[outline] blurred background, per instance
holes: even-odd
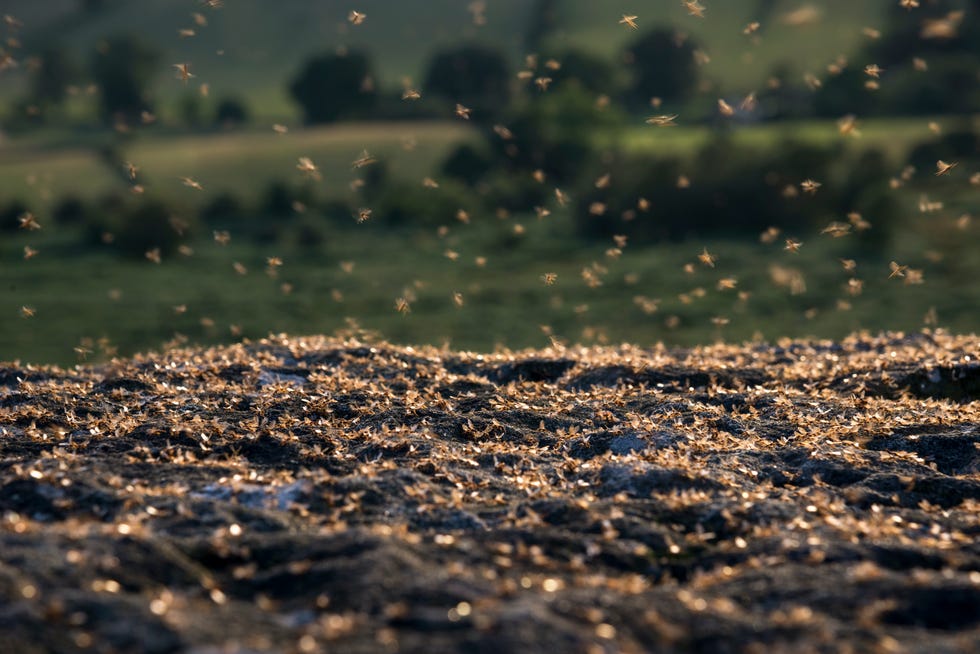
[[[282,332],[297,334],[370,331],[396,342],[485,350],[579,343],[687,344],[792,337],[838,338],[856,330],[918,330],[925,326],[972,332],[980,325],[980,251],[976,215],[980,208],[980,0],[735,0],[694,2],[559,0],[282,0],[2,0],[0,15],[0,360],[62,364],[100,360],[175,343],[218,343]]]

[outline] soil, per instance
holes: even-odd
[[[852,337],[841,342],[794,342],[692,349],[566,348],[481,355],[357,340],[282,337],[212,349],[185,349],[69,369],[0,365],[0,652],[534,652],[979,651],[980,632],[980,337],[932,333]]]

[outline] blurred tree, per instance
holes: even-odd
[[[203,101],[201,97],[198,93],[188,92],[181,97],[178,108],[179,114],[184,125],[190,128],[200,128],[203,124],[204,120]]]
[[[0,232],[9,232],[13,233],[18,232],[21,228],[21,217],[30,212],[29,207],[19,200],[12,200],[6,206],[0,207]]]
[[[222,99],[218,104],[215,115],[215,123],[221,127],[233,127],[242,125],[248,122],[248,111],[244,101],[238,98],[227,97]]]
[[[525,38],[524,48],[526,52],[533,53],[540,51],[547,37],[557,27],[559,0],[535,0],[535,4],[531,11],[529,23]]]
[[[108,5],[107,0],[80,0],[81,10],[86,13],[93,14],[101,12]]]
[[[616,92],[620,81],[613,66],[605,59],[588,51],[573,49],[548,57],[559,62],[561,67],[548,75],[553,79],[552,86],[557,87],[567,83],[576,84],[585,90],[597,94],[609,95]]]
[[[96,210],[101,216],[92,218],[93,237],[97,232],[100,243],[110,242],[125,256],[137,259],[144,259],[149,251],[159,249],[159,254],[164,257],[174,254],[181,243],[194,228],[195,221],[182,217],[177,218],[169,205],[160,199],[144,198],[135,203],[122,199],[107,199],[100,203]],[[105,232],[112,233],[112,240],[106,241]]]
[[[818,116],[836,118],[848,114],[867,116],[878,113],[884,109],[883,96],[880,92],[866,88],[865,85],[869,78],[859,67],[848,66],[838,74],[824,79],[821,86],[813,93],[813,111]]]
[[[367,55],[359,52],[349,52],[342,54],[328,54],[318,56],[307,61],[289,87],[289,92],[301,107],[308,124],[326,123],[346,118],[362,117],[374,107],[377,98],[370,61]]]
[[[89,209],[81,199],[74,195],[70,195],[62,198],[52,212],[52,216],[54,223],[60,226],[72,226],[83,225],[87,221]]]
[[[510,102],[510,73],[504,56],[496,50],[478,45],[468,45],[435,54],[430,63],[423,88],[425,93],[440,96],[451,102],[463,104],[472,110],[472,117],[476,120],[491,120],[500,115]]]
[[[627,104],[637,108],[648,108],[651,97],[659,97],[668,102],[677,102],[686,100],[697,87],[699,80],[699,70],[693,58],[698,46],[690,39],[672,30],[660,28],[644,34],[626,48],[625,57],[633,72],[633,78],[626,95]]]
[[[46,113],[61,106],[66,99],[68,86],[80,78],[81,72],[75,62],[64,49],[58,46],[49,46],[39,55],[40,65],[34,70],[31,82],[30,101],[39,107],[41,113]]]
[[[91,68],[92,75],[100,90],[102,119],[109,125],[120,119],[130,124],[138,123],[141,113],[152,109],[148,94],[148,88],[157,69],[160,57],[157,52],[132,36],[121,36],[112,38],[100,44],[92,57]]]
[[[980,6],[980,0],[949,0],[945,2],[924,2],[912,12],[896,4],[889,6],[881,38],[868,43],[855,58],[861,65],[876,64],[883,68],[880,106],[888,108],[888,113],[921,115],[943,113],[972,113],[980,110]]]

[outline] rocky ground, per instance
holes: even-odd
[[[279,338],[215,349],[187,349],[69,370],[0,365],[0,652],[416,652],[873,651],[970,652],[980,645],[980,338],[931,333],[702,349],[576,348],[485,355],[354,341]]]

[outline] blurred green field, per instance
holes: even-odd
[[[702,73],[724,93],[743,93],[764,88],[765,82],[776,66],[783,65],[800,77],[807,72],[822,76],[825,67],[839,55],[850,56],[867,37],[861,32],[865,27],[880,28],[887,2],[875,0],[823,0],[811,2],[797,0],[708,2],[704,20],[689,15],[681,2],[631,1],[615,6],[591,0],[570,0],[559,4],[561,32],[553,37],[553,48],[581,47],[614,59],[636,34],[616,22],[619,14],[636,15],[640,31],[662,25],[675,27],[695,40],[711,60],[702,66]],[[761,23],[759,30],[749,37],[742,32],[753,20]],[[811,19],[801,24],[793,24],[792,16],[803,17],[808,11]]]
[[[975,194],[945,186],[946,211],[927,215],[917,213],[918,191],[901,191],[907,223],[887,251],[858,261],[857,277],[866,283],[862,295],[849,296],[840,258],[854,256],[847,238],[812,237],[796,255],[780,247],[749,242],[693,242],[630,248],[614,261],[604,252],[614,244],[589,244],[575,236],[571,216],[555,206],[551,217],[476,218],[471,225],[453,224],[444,238],[431,229],[382,229],[375,225],[325,226],[325,243],[307,247],[295,231],[263,246],[242,237],[222,248],[201,233],[189,257],[176,256],[158,265],[84,247],[81,230],[52,227],[42,206],[36,210],[44,229],[6,236],[0,247],[4,283],[0,298],[0,360],[73,363],[79,346],[92,350],[89,360],[107,356],[96,343],[103,338],[122,354],[158,347],[178,333],[196,342],[220,342],[235,338],[231,325],[253,339],[271,332],[328,333],[348,326],[348,318],[399,343],[448,343],[459,348],[542,346],[550,340],[542,325],[564,340],[683,344],[789,336],[838,337],[856,329],[917,329],[932,308],[940,325],[963,332],[977,330],[975,307],[980,306],[980,251],[972,247],[978,226],[953,226],[961,211],[976,210]],[[386,159],[394,177],[418,181],[433,173],[449,148],[472,134],[464,123],[355,124],[277,134],[271,131],[194,136],[149,135],[133,142],[121,154],[141,166],[148,188],[189,209],[225,190],[253,200],[271,179],[300,180],[296,158],[309,155],[323,170],[322,193],[347,194],[354,159],[365,149]],[[60,147],[52,133],[7,145],[0,173],[3,200],[18,196],[31,203],[73,192],[87,198],[128,184],[89,151]],[[707,127],[654,128],[645,126],[597,136],[613,145],[665,154],[691,154],[713,135]],[[926,120],[868,121],[855,145],[880,147],[891,153],[898,172],[910,147],[931,135]],[[750,146],[774,147],[788,138],[821,143],[842,139],[832,121],[741,127],[732,137]],[[909,286],[889,277],[889,259],[924,271],[925,284]],[[798,273],[806,280],[806,292],[794,296],[778,278]],[[581,272],[598,262],[602,286],[588,287]],[[276,255],[285,261],[276,280],[264,273],[266,259]],[[719,258],[716,269],[698,264],[697,255],[706,247]],[[204,184],[204,192],[182,186],[178,176],[191,176]],[[411,311],[403,315],[394,308],[398,297],[409,297]],[[736,289],[718,290],[721,278],[736,278]],[[23,261],[24,245],[40,249],[39,256]],[[35,309],[35,317],[19,318],[23,306]],[[233,263],[245,264],[248,275],[235,274]],[[550,287],[541,278],[555,272],[558,281]],[[341,262],[354,262],[353,273],[345,272]],[[464,306],[457,307],[452,294],[461,293]],[[513,232],[519,222],[526,230],[520,237]]]
[[[224,248],[205,238],[192,243],[193,255],[173,257],[159,265],[77,247],[79,236],[66,229],[41,238],[36,231],[3,241],[4,283],[0,299],[0,360],[67,364],[79,361],[78,346],[88,361],[107,358],[99,338],[122,354],[156,348],[176,336],[203,343],[226,342],[241,336],[255,338],[282,331],[294,334],[330,333],[350,326],[349,319],[396,342],[445,344],[472,350],[546,345],[549,341],[542,325],[567,342],[616,342],[685,344],[791,336],[840,337],[856,329],[919,329],[932,309],[940,325],[962,333],[977,330],[975,308],[980,305],[980,252],[969,246],[977,227],[966,233],[954,227],[952,218],[918,218],[885,256],[859,258],[856,276],[865,282],[862,294],[851,297],[839,258],[853,255],[849,241],[822,236],[808,240],[797,254],[786,252],[780,244],[718,241],[673,243],[639,249],[627,247],[620,258],[610,259],[603,244],[588,245],[572,236],[568,217],[559,211],[542,221],[526,215],[453,226],[444,238],[428,230],[387,230],[357,225],[331,230],[325,244],[311,249],[288,237],[277,245],[259,246],[236,240]],[[889,279],[891,257],[924,272],[925,284],[907,286],[900,277]],[[807,290],[794,296],[783,278],[799,274]],[[266,260],[275,255],[284,261],[275,279],[266,273]],[[603,284],[592,287],[583,279],[582,268],[596,269]],[[704,247],[717,257],[716,267],[708,268],[697,261]],[[17,262],[26,243],[42,250],[33,260]],[[736,289],[718,290],[722,278],[737,279]],[[397,299],[409,299],[410,313],[396,311]],[[36,310],[32,318],[18,317],[22,305]],[[558,275],[553,286],[542,280],[546,272]],[[245,276],[234,272],[235,261],[247,266]],[[525,227],[524,236],[513,236],[517,221]],[[457,306],[453,294],[461,293],[463,306]]]
[[[364,150],[384,161],[392,177],[420,181],[444,159],[450,148],[468,138],[470,131],[461,121],[456,123],[427,123],[423,122],[350,124],[312,129],[295,129],[282,135],[274,132],[271,126],[261,131],[193,135],[151,134],[118,147],[118,158],[139,166],[139,182],[151,193],[167,194],[184,206],[194,208],[221,193],[231,192],[247,202],[253,202],[271,180],[298,181],[304,177],[296,168],[299,157],[310,157],[324,176],[317,189],[325,196],[345,196],[355,175],[352,164]],[[83,149],[76,146],[57,147],[51,143],[53,136],[42,134],[0,146],[0,203],[17,198],[41,213],[67,194],[90,200],[112,190],[127,191],[130,186],[122,170],[103,161],[96,146]],[[190,177],[203,185],[203,192],[186,187],[179,179]]]
[[[484,26],[474,25],[468,2],[457,0],[359,0],[356,7],[368,17],[362,25],[352,26],[346,19],[350,6],[313,0],[290,0],[269,11],[266,0],[235,0],[212,12],[195,3],[183,3],[170,0],[107,1],[105,12],[89,15],[79,11],[75,0],[45,0],[43,12],[34,0],[7,0],[3,9],[24,21],[23,40],[28,51],[37,43],[61,42],[78,57],[87,57],[98,40],[123,33],[136,33],[163,54],[155,91],[163,118],[172,117],[181,98],[196,91],[196,83],[208,83],[213,97],[232,95],[244,98],[254,115],[262,120],[285,119],[297,113],[286,92],[286,84],[309,56],[341,47],[369,49],[383,87],[400,88],[403,77],[420,83],[428,61],[437,50],[464,42],[480,42],[499,48],[516,68],[523,62],[526,29],[535,3],[529,0],[493,0],[486,3]],[[636,34],[618,23],[622,13],[638,15],[641,29],[670,25],[694,37],[711,59],[702,70],[723,94],[762,89],[774,66],[783,65],[800,76],[807,71],[818,75],[837,55],[851,55],[865,38],[863,27],[879,27],[889,0],[841,1],[709,2],[708,21],[689,16],[679,1],[633,0],[616,5],[590,0],[569,0],[557,3],[556,26],[543,46],[559,51],[576,46],[616,60],[620,51]],[[183,85],[171,74],[170,63],[192,62],[195,84]],[[191,38],[179,39],[178,29],[192,27],[191,11],[202,11],[209,23]],[[786,25],[786,16],[806,6],[815,9],[813,20],[802,25]],[[9,73],[0,97],[9,100],[24,88]],[[761,15],[762,27],[753,39],[742,33],[744,26]]]
[[[349,183],[358,176],[350,164],[365,150],[384,161],[392,178],[413,181],[435,174],[450,149],[474,136],[469,126],[462,121],[347,124],[316,128],[294,128],[286,134],[276,134],[271,127],[256,131],[184,135],[150,131],[129,142],[119,141],[117,157],[140,167],[139,180],[148,192],[168,194],[180,204],[194,209],[219,194],[230,192],[249,202],[254,201],[271,180],[298,181],[304,178],[296,168],[298,157],[309,157],[318,165],[324,178],[316,187],[324,197],[346,197]],[[110,191],[127,191],[129,187],[122,170],[103,162],[98,150],[108,137],[100,132],[88,147],[66,143],[64,134],[43,131],[0,145],[0,204],[19,198],[37,212],[46,213],[62,196],[71,195],[90,200]],[[822,144],[844,141],[854,148],[878,148],[889,154],[897,167],[912,146],[935,137],[928,124],[933,122],[945,131],[972,126],[968,119],[942,118],[934,120],[924,119],[880,119],[860,123],[860,138],[842,137],[834,121],[798,121],[739,126],[727,132],[737,144],[763,149],[788,141]],[[684,126],[682,117],[680,127],[658,128],[640,124],[594,133],[596,145],[682,156],[694,153],[719,133],[705,126]],[[203,192],[185,187],[179,179],[187,176],[201,183]]]

